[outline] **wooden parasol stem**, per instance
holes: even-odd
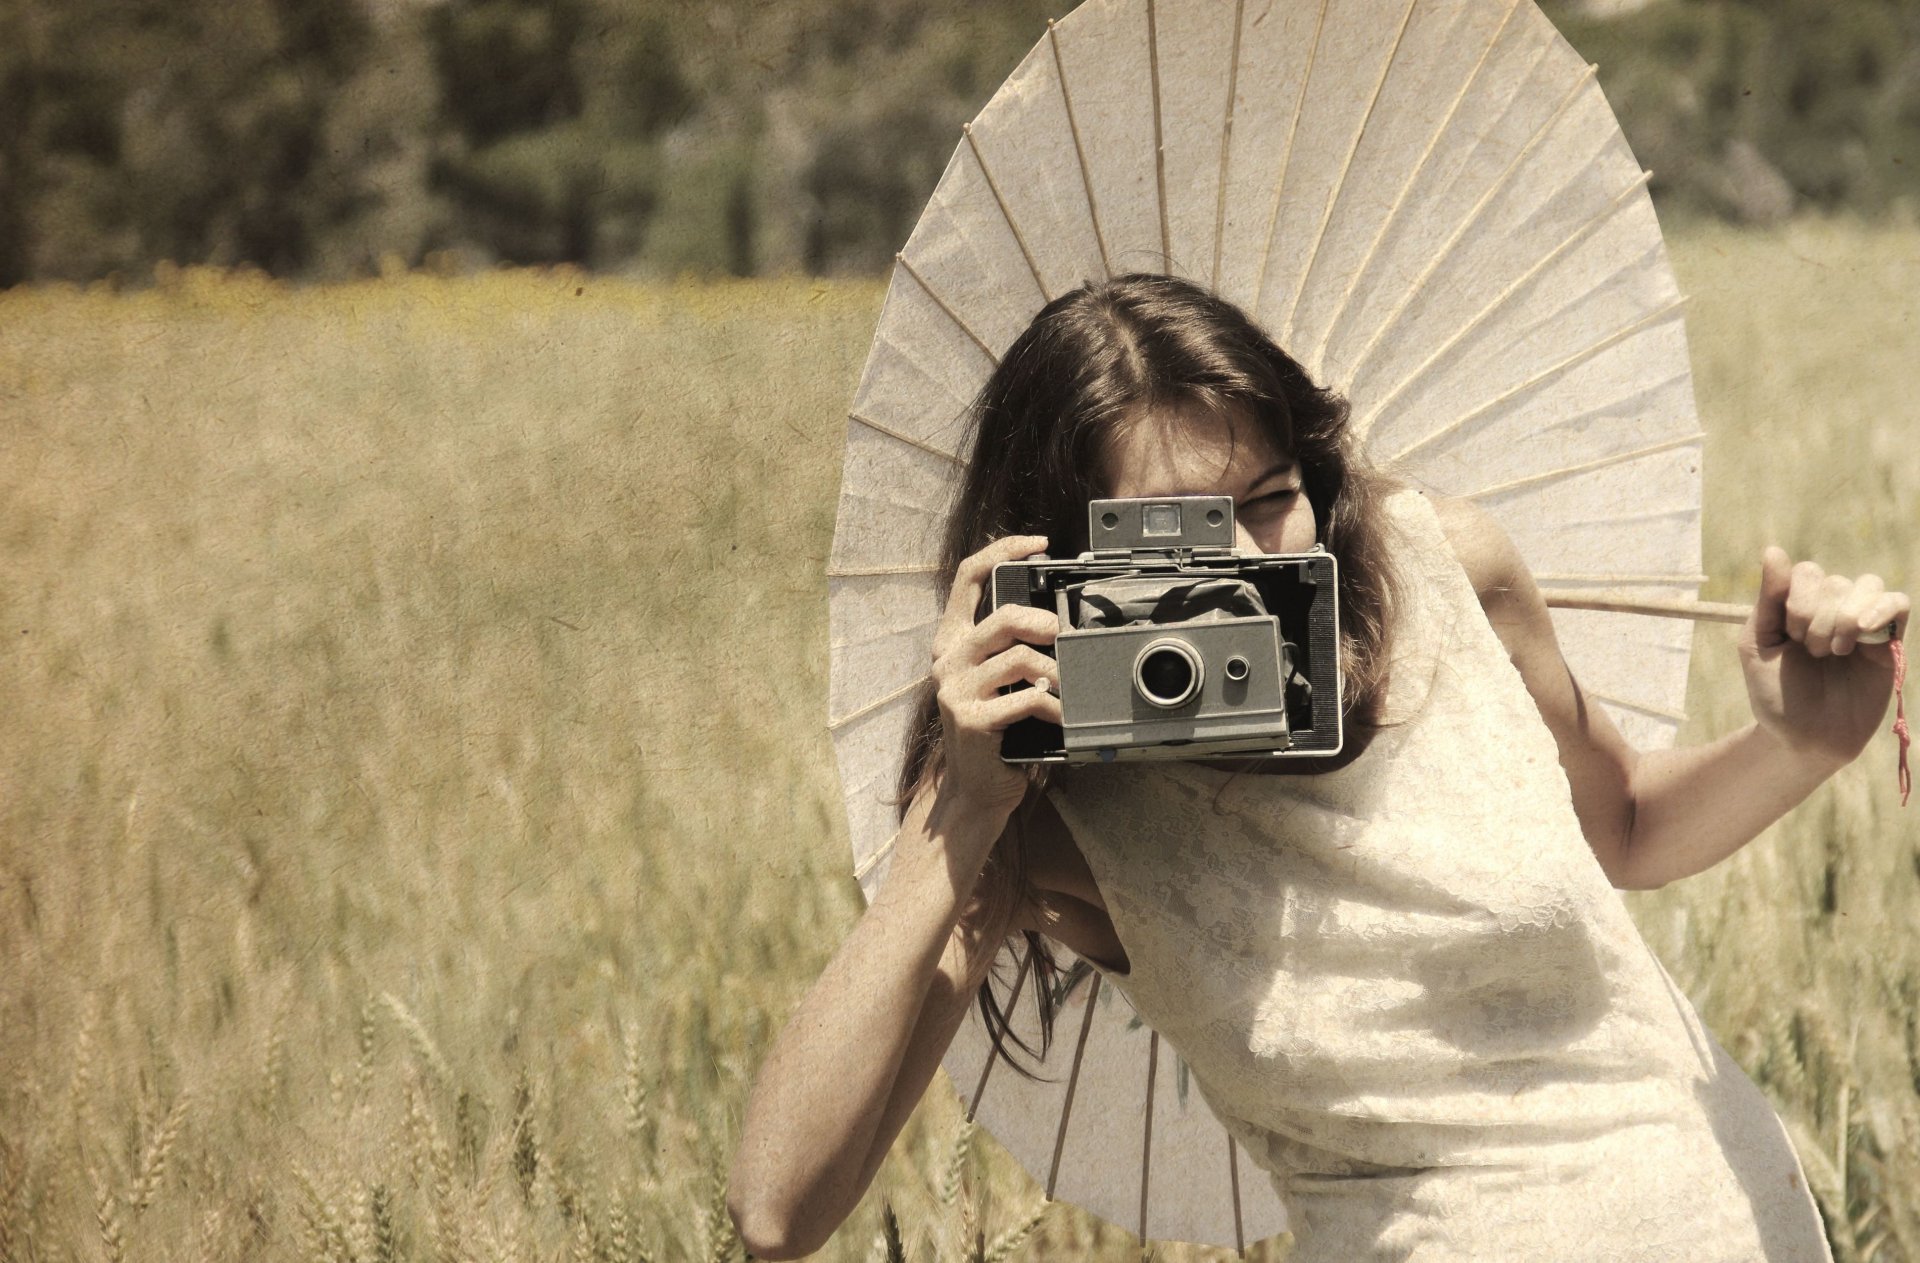
[[[1744,624],[1752,612],[1750,606],[1734,603],[1651,599],[1622,592],[1605,590],[1583,591],[1564,589],[1542,589],[1542,595],[1549,608],[1597,610],[1738,624]],[[1891,625],[1858,636],[1858,643],[1882,643],[1890,638]]]
[[[1585,609],[1730,623],[1744,623],[1751,613],[1751,607],[1740,604],[1704,601],[1652,599],[1619,591],[1606,590],[1542,589],[1542,595],[1549,608]]]

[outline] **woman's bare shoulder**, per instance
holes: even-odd
[[[1428,493],[1426,498],[1434,510],[1451,550],[1468,576],[1484,606],[1514,593],[1527,573],[1524,562],[1511,540],[1495,519],[1471,500]]]
[[[1491,515],[1470,500],[1428,495],[1452,551],[1467,576],[1494,631],[1535,696],[1555,677],[1565,671],[1547,607],[1526,563],[1507,533]]]

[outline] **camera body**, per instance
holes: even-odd
[[[1073,762],[1264,755],[1291,757],[1337,754],[1342,747],[1336,561],[1322,549],[1300,554],[1246,554],[1236,550],[1232,497],[1195,496],[1158,499],[1105,499],[1088,504],[1090,550],[1073,559],[997,564],[976,619],[1007,603],[1054,609],[1062,627],[1053,648],[1064,724],[1022,719],[1003,732],[1001,757],[1009,762]]]

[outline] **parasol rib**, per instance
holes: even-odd
[[[1227,1142],[1229,1162],[1230,1185],[1234,1218],[1234,1226],[1237,1252],[1244,1255],[1245,1247],[1244,1231],[1237,1164],[1237,1145],[1231,1134],[1227,1133]]]
[[[1081,135],[1072,101],[1057,33],[1057,20],[1049,18],[1047,22],[1047,31],[1056,71],[1056,78],[1066,112],[1090,216],[1101,257],[1103,272],[1109,279],[1113,274],[1108,246],[1102,225]]]
[[[939,448],[929,443],[877,422],[856,411],[849,411],[849,419],[875,432],[962,467],[967,463],[963,458]]]
[[[924,684],[931,678],[930,673],[923,674],[906,683],[838,718],[830,718],[828,725],[829,731],[835,731],[856,720],[865,716],[910,693]]]
[[[906,258],[903,252],[895,255],[898,263],[940,309],[980,350],[993,365],[998,366],[999,358],[980,335],[959,315],[945,299]]]
[[[1101,977],[1096,971],[1092,976],[1065,1094],[1059,1119],[1045,1193],[1047,1200],[1052,1201],[1054,1193],[1073,1101],[1076,1093],[1083,1056],[1095,1009]]]
[[[1054,296],[1049,290],[1039,270],[1025,238],[1013,216],[974,136],[972,123],[963,125],[963,135],[1006,223],[1013,234],[1023,257],[1045,303],[1050,303]]]
[[[1651,177],[1651,171],[1642,171],[1638,178],[1622,190],[1604,210],[1581,226],[1563,242],[1504,290],[1371,408],[1368,423],[1383,412],[1409,388],[1508,301],[1527,287],[1542,271],[1608,221]],[[1419,440],[1393,458],[1399,460],[1438,436],[1429,435]]]
[[[1346,288],[1327,322],[1326,332],[1311,358],[1319,360],[1358,289],[1360,280],[1371,266],[1380,245],[1397,219],[1410,194],[1469,93],[1519,7],[1521,0],[1511,0],[1506,13],[1434,132],[1407,180],[1400,190],[1360,262],[1350,274]]]
[[[1417,0],[1409,0],[1363,115],[1338,174],[1324,201],[1321,220],[1312,239],[1307,258],[1300,274],[1301,282],[1292,288],[1287,310],[1279,325],[1281,331],[1277,341],[1284,346],[1291,342],[1294,317],[1298,310],[1299,295],[1310,285],[1313,269],[1335,207],[1343,191],[1355,157],[1371,123],[1382,92],[1400,52]]]
[[[993,1041],[992,1032],[989,1032],[990,1048],[965,1115],[968,1122],[973,1120],[997,1057],[991,1046]],[[1027,951],[1023,954],[1014,985],[1004,1012],[1009,1020],[1020,995],[1029,972],[1034,946],[1030,942]]]
[[[1154,148],[1162,265],[1169,272],[1172,267],[1170,235],[1166,191],[1164,143],[1155,0],[1148,0],[1147,7],[1148,48],[1154,123]]]
[[[1421,292],[1429,279],[1516,171],[1522,168],[1533,152],[1597,74],[1597,66],[1589,64],[1547,119],[1534,133],[1470,210],[1418,277],[1405,287],[1405,292],[1397,305],[1381,322],[1356,358],[1350,375],[1356,381],[1374,351],[1403,316],[1415,295]]]
[[[1686,446],[1701,444],[1706,437],[1702,431],[1673,439],[1577,464],[1551,469],[1478,490],[1469,494],[1468,498],[1489,497],[1517,489],[1629,462],[1642,457]]]
[[[892,576],[937,573],[941,567],[936,563],[917,563],[895,566],[862,567],[848,568],[829,568],[826,574],[829,579]]]
[[[1147,1216],[1152,1129],[1155,1095],[1155,1082],[1159,1041],[1159,1031],[1153,1030],[1150,1036],[1148,1070],[1145,1100],[1145,1124],[1140,1185],[1139,1222],[1138,1235],[1144,1240],[1147,1236]]]
[[[1517,384],[1494,398],[1463,414],[1445,426],[1437,428],[1432,437],[1437,438],[1452,434],[1472,422],[1536,388],[1551,381],[1603,352],[1671,316],[1686,304],[1685,296],[1680,296]],[[1370,415],[1366,423],[1368,429],[1378,417],[1376,413]]]
[[[867,875],[896,845],[898,837],[897,829],[884,843],[855,865],[854,874],[856,881],[863,881]]]
[[[1287,145],[1282,157],[1280,170],[1276,175],[1272,194],[1265,248],[1262,252],[1249,307],[1257,309],[1264,286],[1267,264],[1272,252],[1284,187],[1300,120],[1318,53],[1329,0],[1321,0],[1315,32],[1302,78],[1293,116],[1289,126]]]
[[[1221,153],[1215,224],[1215,237],[1209,289],[1217,294],[1224,233],[1224,227],[1234,114],[1236,105],[1238,68],[1245,0],[1236,0],[1236,8],[1227,87],[1227,98],[1222,130]]]

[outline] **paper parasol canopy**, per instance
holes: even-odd
[[[1089,0],[1045,34],[966,130],[896,265],[851,412],[830,577],[832,655],[829,711],[858,877],[869,900],[884,877],[897,820],[894,786],[940,609],[936,563],[951,496],[965,463],[969,407],[1001,354],[1047,301],[1090,281],[1135,270],[1179,274],[1242,306],[1321,383],[1344,393],[1371,457],[1422,487],[1476,501],[1510,534],[1541,586],[1577,596],[1604,590],[1651,602],[1691,600],[1699,587],[1700,444],[1681,309],[1646,184],[1589,67],[1529,0]],[[1055,1195],[1148,1237],[1239,1247],[1286,1227],[1280,1200],[1187,1084],[1184,1068],[1112,991],[1088,1001],[1095,978],[1066,998],[1040,1085],[998,1068],[974,1114]],[[1638,614],[1556,608],[1555,630],[1569,667],[1634,746],[1669,746],[1682,717],[1692,625]],[[986,1032],[970,1015],[943,1063],[970,1104],[986,1062]],[[1030,996],[1015,1029],[1032,1029]]]

